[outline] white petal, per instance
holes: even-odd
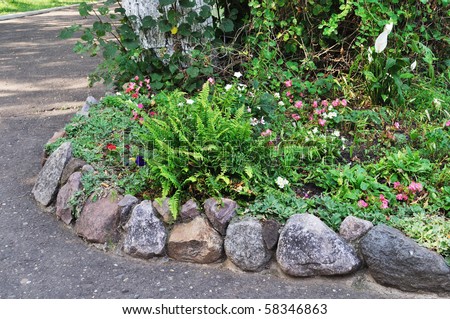
[[[417,65],[417,61],[416,60],[411,64],[410,69],[411,67],[411,71],[415,71],[413,70],[415,69]]]
[[[393,23],[388,23],[390,24],[386,24],[384,28],[384,32],[387,32],[387,34],[390,34],[392,30],[394,25]]]
[[[387,41],[388,33],[385,31],[383,31],[377,38],[375,42],[375,52],[377,53],[381,53],[385,49],[387,45]]]

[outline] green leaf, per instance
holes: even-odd
[[[366,191],[368,189],[369,185],[369,184],[365,182],[361,182],[360,187],[360,188],[362,191]]]
[[[141,22],[142,22],[142,28],[146,29],[150,29],[155,27],[157,24],[156,20],[154,20],[151,16],[147,16],[143,18]]]
[[[196,78],[199,74],[200,71],[198,67],[188,67],[190,68],[186,69],[186,73],[192,78]]]
[[[180,26],[178,28],[178,34],[180,34],[182,36],[190,36],[192,31],[191,29],[191,25],[187,23],[182,23],[184,24],[180,24]]]
[[[166,20],[164,19],[158,21],[158,26],[161,32],[166,33],[164,32],[169,32],[172,28],[171,24]]]
[[[222,19],[222,21],[220,25],[220,29],[224,32],[226,33],[228,32],[232,32],[234,29],[234,24],[232,20],[225,18],[226,19]]]
[[[392,58],[388,58],[386,62],[385,69],[387,71],[396,64],[396,60]]]
[[[80,16],[85,17],[89,16],[90,14],[89,12],[93,10],[93,9],[92,5],[88,5],[88,4],[84,2],[82,3],[81,3],[78,10],[79,10],[79,12]]]
[[[72,37],[74,33],[78,31],[81,27],[81,25],[72,25],[72,26],[65,28],[60,32],[59,37],[62,39],[67,39]]]
[[[162,6],[167,6],[172,4],[175,3],[176,0],[159,0],[159,4]]]
[[[199,14],[202,18],[206,20],[207,18],[211,17],[211,10],[210,6],[204,5],[203,5],[200,10]]]
[[[195,7],[196,3],[195,0],[179,0],[179,3],[181,7],[187,8],[191,8]]]

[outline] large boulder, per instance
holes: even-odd
[[[64,143],[51,154],[45,163],[38,176],[35,184],[32,190],[32,192],[36,200],[41,206],[46,207],[52,203],[56,196],[59,187],[60,181],[64,168],[72,156],[72,148],[70,142]]]
[[[361,261],[357,256],[352,247],[328,227],[318,218],[313,215],[305,213],[306,214],[297,214],[290,217],[280,235],[276,256],[281,269],[286,273],[293,276],[337,275],[349,274],[357,270],[361,265]]]
[[[118,203],[121,199],[121,197],[113,196],[112,194],[108,194],[107,196],[94,201],[92,195],[85,204],[75,226],[75,230],[78,235],[84,238],[89,242],[98,243],[117,242],[119,238],[119,234],[118,230],[120,219],[120,213]]]
[[[442,256],[421,246],[398,230],[385,225],[377,225],[370,230],[361,240],[361,250],[370,273],[377,282],[383,285],[394,287],[407,291],[413,291],[450,292],[450,269],[445,262]]]
[[[156,256],[160,256],[165,254],[166,241],[167,237],[167,231],[163,223],[156,215],[151,201],[142,201],[139,205],[135,206],[132,212],[129,220],[125,226],[126,234],[123,248],[126,254],[133,256],[147,259]]]
[[[220,259],[223,255],[223,241],[222,237],[209,223],[204,217],[198,216],[192,220],[192,221],[175,225],[170,234],[168,241],[168,256],[177,260],[204,264],[214,262]]]
[[[205,213],[212,225],[221,235],[225,235],[227,226],[232,218],[235,214],[237,206],[236,202],[230,199],[222,198],[220,202],[213,198],[208,198],[204,203]]]
[[[77,192],[81,190],[81,179],[82,175],[81,172],[74,172],[69,178],[67,183],[63,186],[61,188],[58,193],[57,197],[56,206],[56,216],[64,222],[64,223],[69,224],[73,221],[72,213],[72,209],[70,205],[70,200]]]
[[[248,217],[241,220],[239,219],[234,219],[228,226],[225,239],[225,251],[228,258],[236,265],[243,270],[248,271],[257,271],[263,268],[271,258],[271,253],[266,246],[263,237],[263,229],[261,223],[256,218]]]

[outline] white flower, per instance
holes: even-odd
[[[280,93],[274,93],[274,97],[277,99],[280,99]]]
[[[187,99],[186,102],[187,104],[192,105],[194,102],[195,101],[191,99]]]
[[[377,38],[375,42],[375,52],[377,53],[381,53],[386,48],[387,44],[388,33],[387,31],[383,31]]]
[[[250,120],[250,124],[253,126],[254,126],[258,125],[259,121],[257,118],[253,118]]]
[[[411,71],[415,71],[413,70],[415,69],[417,65],[417,61],[415,60],[410,66]]]
[[[264,125],[265,124],[264,117],[261,117],[260,123]]]
[[[225,86],[225,90],[228,91],[232,88],[232,85],[230,84],[228,84]]]
[[[185,103],[181,102],[179,103],[178,104],[179,108],[180,107],[184,105],[184,104]]]
[[[278,104],[280,106],[284,106],[285,105],[283,101],[279,101]]]
[[[234,77],[235,77],[239,79],[241,76],[242,78],[242,73],[238,72],[236,72],[234,73]]]
[[[242,91],[246,89],[248,87],[244,84],[239,83],[237,87],[238,91]]]
[[[384,27],[384,31],[382,32],[387,32],[388,36],[390,34],[393,28],[394,24],[392,22],[388,24],[387,23]]]
[[[340,135],[340,132],[337,130],[336,130],[331,134],[337,137],[341,136]]]
[[[337,113],[335,112],[329,112],[328,114],[328,118],[332,119],[333,118],[337,116]]]
[[[317,134],[318,132],[318,128],[316,127],[314,127],[312,131],[313,134]]]
[[[249,113],[253,112],[252,111],[252,110],[249,106],[247,109],[248,114]]]
[[[283,189],[286,185],[289,185],[289,181],[286,179],[282,177],[278,177],[276,180],[276,184],[280,187],[279,188]]]
[[[436,98],[434,98],[432,102],[434,106],[435,105],[437,107],[441,107],[441,100],[440,100]]]

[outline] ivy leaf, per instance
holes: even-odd
[[[150,29],[155,27],[157,24],[157,22],[150,16],[145,16],[142,20],[142,28],[146,29]]]
[[[232,20],[226,18],[224,19],[223,19],[220,25],[220,29],[224,32],[226,33],[228,32],[232,32],[234,29],[234,24]]]
[[[169,32],[172,28],[172,27],[168,22],[167,20],[161,20],[158,22],[158,26],[161,32],[166,33],[164,32]]]
[[[203,6],[202,6],[200,11],[199,14],[202,18],[206,20],[207,18],[211,17],[211,8],[209,6],[205,5]]]
[[[172,4],[177,0],[159,0],[159,4],[162,6],[167,6]]]
[[[184,23],[180,25],[178,29],[178,33],[182,36],[190,36],[191,34],[191,28],[190,24],[186,23]]]
[[[179,3],[181,7],[187,8],[191,8],[195,7],[196,3],[194,0],[193,1],[189,0],[179,0]]]
[[[79,12],[80,16],[85,17],[86,17],[91,14],[88,12],[93,10],[93,9],[92,5],[89,5],[84,2],[80,4],[79,8]]]
[[[196,78],[199,74],[200,71],[198,67],[188,67],[190,68],[186,69],[186,73],[192,78]]]

